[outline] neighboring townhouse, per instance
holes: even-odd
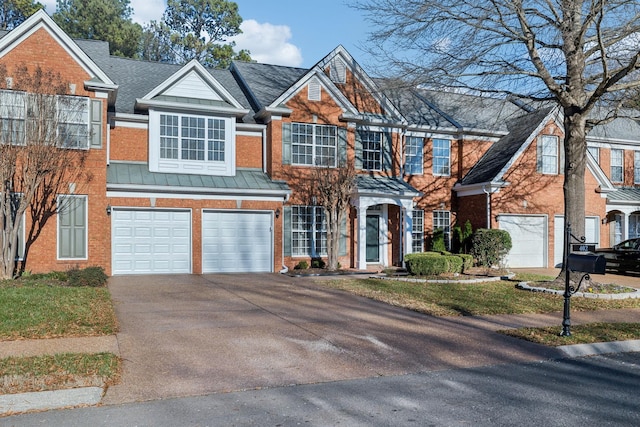
[[[112,57],[105,42],[70,39],[44,12],[38,12],[10,33],[0,33],[0,62],[9,68],[20,63],[57,70],[76,88],[73,96],[86,100],[87,143],[79,149],[88,149],[93,180],[75,185],[63,196],[77,201],[73,216],[61,211],[48,225],[29,252],[27,269],[38,271],[90,265],[102,265],[109,274],[272,272],[294,268],[300,261],[326,256],[327,236],[323,210],[315,204],[309,181],[313,168],[352,165],[358,173],[350,211],[341,229],[340,262],[343,268],[370,269],[402,265],[404,254],[430,249],[432,230],[441,228],[449,245],[453,226],[469,221],[475,226],[507,229],[515,242],[507,260],[512,267],[543,267],[555,265],[561,260],[563,220],[562,114],[554,107],[533,111],[518,102],[440,91],[396,87],[370,78],[344,48],[339,46],[309,69],[235,61],[228,70],[211,70],[194,61],[182,66]],[[586,194],[587,239],[604,247],[640,232],[640,128],[635,121],[618,119],[590,133]]]

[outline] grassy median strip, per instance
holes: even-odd
[[[525,280],[542,279],[528,276],[517,280],[468,284],[450,282],[444,283],[408,282],[404,281],[371,279],[344,279],[321,282],[331,287],[376,300],[435,316],[479,315],[545,313],[562,311],[563,305],[563,297],[556,295],[524,291],[514,288],[517,281]],[[640,299],[611,300],[578,298],[572,298],[572,311],[586,311],[628,308],[640,308]]]
[[[88,354],[65,353],[61,354],[37,356],[33,357],[13,357],[0,359],[0,394],[9,394],[92,386],[100,387],[113,384],[119,380],[121,369],[120,359],[114,354],[108,353]]]
[[[500,333],[532,342],[552,346],[556,346],[576,344],[585,344],[603,342],[634,340],[640,339],[640,323],[592,323],[571,326],[572,335],[568,337],[560,336],[561,326],[534,328],[524,328],[497,331]]]
[[[71,287],[50,279],[36,279],[38,280],[0,281],[0,340],[107,335],[115,333],[117,329],[117,321],[109,293],[107,287]]]

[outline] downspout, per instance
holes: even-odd
[[[106,158],[107,156],[106,163],[108,167],[110,164],[110,139],[111,131],[110,133],[111,127],[111,121],[113,120],[113,116],[109,117],[109,113],[108,116],[106,134]]]
[[[267,173],[267,150],[266,152],[267,146],[267,142],[266,125],[262,130],[262,147],[263,167],[263,173]]]
[[[486,190],[487,186],[483,186],[483,191],[486,195],[486,213],[487,229],[491,229],[491,192]]]

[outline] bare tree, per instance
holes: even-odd
[[[327,231],[327,254],[328,258],[327,269],[333,271],[338,270],[338,258],[340,247],[340,231],[341,225],[346,219],[352,194],[355,188],[356,172],[353,166],[343,165],[335,168],[318,166],[312,170],[308,183],[309,195],[315,199],[317,205],[324,209]]]
[[[566,223],[571,223],[575,235],[584,235],[586,144],[586,136],[590,129],[600,121],[613,119],[627,91],[640,85],[636,73],[640,66],[638,44],[640,33],[640,3],[636,0],[356,0],[356,7],[362,9],[377,30],[372,33],[370,50],[387,75],[391,69],[394,76],[418,86],[455,88],[459,90],[515,96],[535,101],[552,101],[560,106],[564,114],[565,140],[565,161],[564,194]]]
[[[26,248],[36,239],[46,222],[58,210],[57,195],[69,193],[69,183],[86,182],[91,178],[83,169],[88,150],[85,144],[88,140],[88,127],[82,125],[83,115],[88,112],[85,98],[66,96],[69,85],[63,82],[59,74],[37,68],[30,72],[26,66],[18,66],[9,74],[5,67],[0,67],[0,82],[7,82],[9,87],[0,90],[0,181],[0,224],[2,228],[0,235],[0,279],[16,277],[19,246],[19,237],[25,213],[29,212],[31,221],[25,244]],[[22,255],[24,265],[26,258],[26,249]]]

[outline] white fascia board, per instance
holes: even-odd
[[[196,105],[177,102],[152,100],[142,98],[138,98],[136,101],[136,108],[160,108],[171,111],[198,112],[203,112],[223,114],[228,116],[243,117],[249,113],[250,109],[239,109],[231,107],[214,106],[210,106],[198,104]]]
[[[373,125],[396,128],[401,128],[405,129],[406,127],[405,123],[396,121],[392,119],[388,119],[371,117],[367,117],[366,115],[357,113],[355,114],[349,113],[345,113],[340,115],[340,120],[342,121],[360,124]]]
[[[285,103],[296,94],[305,87],[312,78],[318,78],[322,87],[332,98],[336,104],[342,108],[345,112],[349,111],[355,114],[357,113],[357,108],[337,89],[333,83],[324,73],[319,67],[313,67],[303,76],[273,102],[269,106],[275,108]]]
[[[67,53],[74,58],[77,63],[92,77],[96,77],[107,85],[117,86],[97,65],[53,20],[43,9],[40,9],[17,27],[12,30],[6,35],[0,39],[0,58],[16,47],[23,41],[40,29],[45,29]]]
[[[227,91],[225,87],[216,80],[197,60],[193,59],[182,67],[182,68],[156,87],[141,99],[145,101],[148,101],[164,92],[190,72],[194,71],[215,91],[227,102],[228,102],[238,109],[243,109],[243,106]]]
[[[617,139],[613,138],[605,137],[593,137],[587,136],[587,143],[591,146],[607,148],[637,150],[640,145],[640,141],[634,140]]]
[[[264,107],[254,115],[254,118],[260,120],[264,120],[281,118],[282,116],[286,117],[290,116],[294,111],[290,109],[285,107]]]
[[[487,193],[492,194],[500,192],[501,189],[506,187],[511,184],[507,182],[486,182],[482,183],[468,185],[464,185],[458,184],[454,185],[453,189],[459,197],[487,194]]]
[[[236,126],[236,131],[238,132],[242,131],[249,132],[261,132],[265,129],[267,128],[264,124],[244,123],[237,123]]]
[[[107,184],[107,193],[112,192],[116,192],[132,194],[137,194],[139,198],[141,194],[156,194],[161,193],[165,195],[174,195],[179,197],[200,195],[201,196],[233,196],[237,198],[244,199],[247,197],[256,197],[259,199],[266,197],[275,197],[281,199],[291,196],[291,190],[272,190],[250,189],[224,188],[190,187],[163,186],[151,185],[120,184]]]

